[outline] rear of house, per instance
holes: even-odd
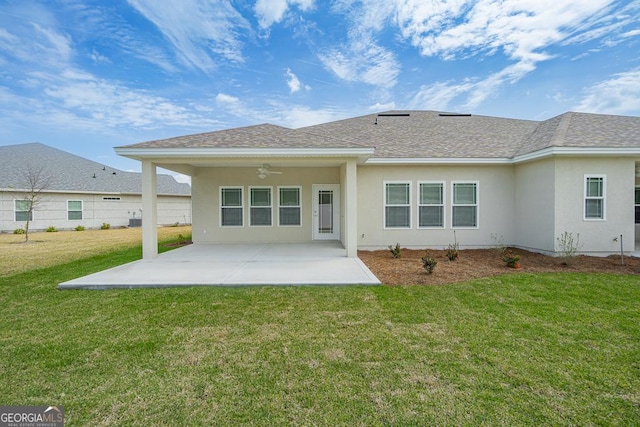
[[[393,111],[348,119],[294,130],[266,124],[155,141],[117,148],[117,153],[143,161],[143,180],[153,183],[157,166],[193,176],[193,242],[303,242],[321,240],[340,240],[352,257],[358,249],[379,249],[397,243],[406,248],[443,248],[457,240],[462,248],[479,248],[503,244],[551,254],[558,250],[558,239],[564,232],[580,236],[581,252],[600,256],[620,251],[620,235],[627,253],[633,252],[640,237],[636,231],[639,177],[636,172],[640,159],[640,118],[568,113],[543,122],[423,111]],[[148,208],[154,210],[157,194],[148,194]]]

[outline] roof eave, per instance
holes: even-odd
[[[249,158],[260,157],[325,158],[329,157],[338,158],[356,158],[360,163],[364,162],[374,154],[374,148],[148,148],[119,147],[115,148],[116,154],[137,160],[156,159],[164,160],[168,159],[209,158],[213,159],[220,158]]]

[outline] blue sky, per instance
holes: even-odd
[[[392,109],[429,109],[538,120],[543,120],[568,111],[640,115],[640,1],[568,0],[366,0],[362,1],[340,0],[109,0],[0,0],[0,145],[41,142],[120,169],[139,170],[137,162],[115,156],[112,147],[150,140],[267,122],[288,127],[298,127]]]

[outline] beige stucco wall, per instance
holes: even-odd
[[[555,159],[547,159],[515,165],[515,238],[512,243],[516,246],[539,252],[553,252],[555,239],[555,205],[556,201],[555,170]]]
[[[456,238],[461,248],[493,247],[500,238],[506,243],[513,241],[514,235],[513,217],[514,207],[514,176],[513,167],[509,165],[479,166],[472,165],[442,166],[359,166],[358,171],[358,247],[362,249],[372,249],[383,248],[398,243],[405,248],[443,248],[454,242],[454,234],[451,225],[451,217],[452,181],[477,181],[479,186],[478,203],[478,229],[455,229]],[[384,184],[388,181],[411,181],[411,217],[412,227],[408,229],[384,229],[383,219],[384,203]],[[445,229],[419,229],[417,225],[418,205],[418,185],[419,181],[445,181]]]
[[[141,207],[141,197],[135,195],[89,194],[76,193],[72,194],[45,193],[35,210],[30,225],[31,230],[44,230],[51,226],[61,230],[74,228],[79,225],[89,228],[98,228],[104,223],[108,223],[111,227],[128,226],[130,217],[140,218],[142,214]],[[187,196],[158,196],[158,225],[165,225],[179,223],[191,223],[191,198]],[[14,201],[23,197],[9,192],[0,192],[0,231],[11,232],[18,228],[23,228],[25,223],[21,221],[15,222]],[[75,201],[79,200],[83,201],[83,220],[67,220],[67,202],[71,200]],[[120,200],[103,200],[104,197],[114,198],[119,196]]]
[[[192,179],[193,215],[193,239],[195,243],[214,242],[266,242],[270,241],[291,242],[312,241],[312,184],[340,184],[340,168],[336,166],[322,167],[272,167],[273,171],[284,172],[280,175],[272,175],[260,180],[256,173],[256,168],[230,167],[198,168]],[[302,227],[281,227],[277,225],[277,190],[279,186],[301,186],[302,210]],[[267,227],[263,226],[255,227],[249,226],[248,218],[248,189],[253,186],[272,186],[273,204],[273,226]],[[220,212],[219,199],[221,186],[242,186],[244,202],[244,225],[240,227],[220,227]]]
[[[632,251],[634,247],[634,199],[635,163],[634,159],[616,158],[598,159],[560,158],[555,161],[556,190],[555,199],[556,208],[555,231],[556,238],[565,232],[570,232],[575,235],[580,234],[581,252],[597,255],[620,251],[620,243],[612,240],[622,234],[625,245],[624,251]],[[606,220],[584,220],[584,185],[585,175],[606,175]]]

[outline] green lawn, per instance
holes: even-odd
[[[271,287],[56,291],[57,283],[140,257],[139,247],[61,265],[0,278],[0,405],[64,405],[67,425],[349,425],[640,425],[640,281],[638,276],[566,274],[512,275],[447,286],[405,287]]]

